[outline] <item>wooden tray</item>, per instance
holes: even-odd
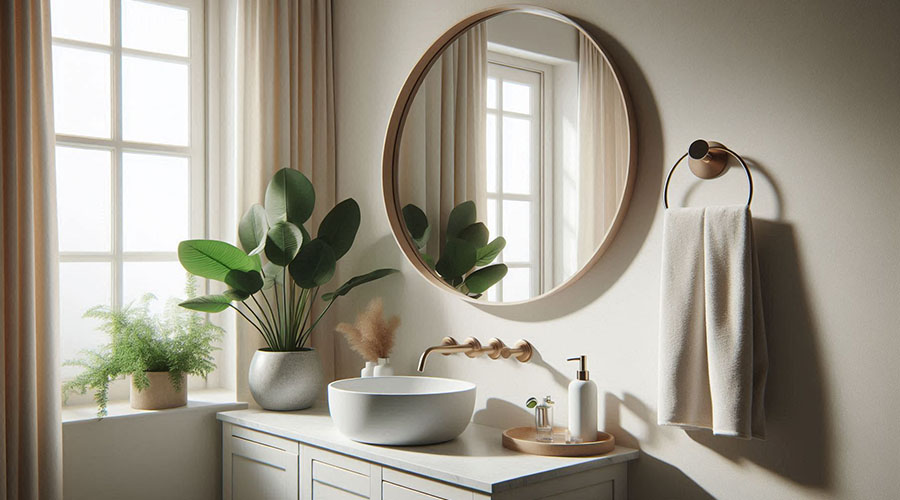
[[[567,443],[563,440],[566,433],[566,428],[553,427],[554,442],[536,441],[536,430],[532,425],[530,427],[516,427],[505,430],[502,434],[502,443],[504,447],[512,450],[530,454],[550,456],[571,457],[602,455],[611,451],[615,448],[615,437],[605,432],[598,432],[597,441],[577,443]]]

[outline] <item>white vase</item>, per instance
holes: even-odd
[[[269,410],[299,410],[308,408],[314,404],[321,392],[324,385],[324,374],[319,354],[315,349],[307,348],[299,351],[272,351],[268,349],[257,350],[252,359],[248,377],[249,387],[254,400],[263,408]]]
[[[374,377],[390,376],[394,376],[394,370],[390,362],[390,358],[378,358],[378,364],[374,368]]]
[[[365,378],[374,376],[374,369],[377,363],[370,361],[366,361],[364,366],[361,370],[360,377]]]

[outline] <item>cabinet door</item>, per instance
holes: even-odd
[[[385,467],[382,471],[382,488],[383,500],[472,500],[476,498],[483,498],[486,496],[476,495],[474,491],[454,486],[449,484]]]
[[[282,438],[225,423],[223,427],[223,497],[227,500],[279,500],[299,498],[299,444]]]
[[[303,479],[301,495],[303,499],[320,500],[360,500],[367,499],[380,500],[381,467],[371,463],[341,454],[310,446],[304,446],[302,452],[303,458],[301,462],[301,475]]]

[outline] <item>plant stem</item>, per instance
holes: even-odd
[[[282,313],[284,317],[283,323],[285,327],[282,332],[282,337],[283,345],[288,346],[287,339],[290,327],[288,318],[287,297],[287,266],[283,267],[282,296],[283,307],[282,308]]]
[[[304,345],[315,328],[324,315],[325,315],[336,300],[336,297],[332,299],[307,330],[305,330],[301,340],[300,346]],[[319,291],[317,287],[316,292]]]
[[[252,298],[254,302],[257,306],[259,309],[260,313],[266,321],[266,323],[270,332],[273,331],[271,321],[270,323],[269,317],[265,314],[265,310],[263,309],[261,305],[256,298],[254,294],[249,297]],[[264,297],[264,292],[263,295]]]
[[[275,314],[273,310],[270,302],[264,290],[262,290],[261,293],[267,306],[269,310],[269,312],[273,322],[275,321]],[[273,330],[274,332],[274,327]]]
[[[237,307],[229,303],[227,307],[230,307],[236,311],[249,323],[255,328],[259,331],[259,332],[268,342],[268,338],[265,333],[261,330],[259,326],[255,324],[252,320]]]
[[[268,330],[263,323],[263,322],[252,308],[245,301],[241,301],[244,305],[253,315],[257,320],[260,326],[269,333],[269,336],[264,336],[269,344],[271,347],[275,347],[269,342],[269,338],[271,337],[271,332],[268,332]]]

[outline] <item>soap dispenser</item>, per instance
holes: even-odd
[[[597,402],[597,385],[589,379],[589,373],[586,367],[586,355],[566,359],[570,361],[579,361],[580,365],[575,379],[570,382],[568,389],[568,429],[570,442],[589,442],[596,441],[598,433],[597,422],[598,409]]]

